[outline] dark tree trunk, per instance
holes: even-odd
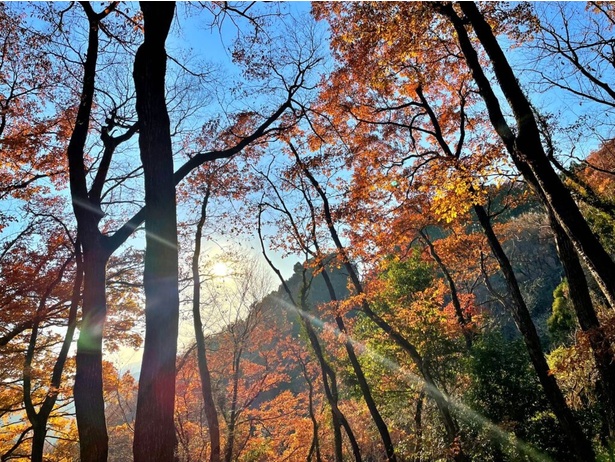
[[[76,370],[74,389],[75,408],[79,434],[81,459],[88,462],[103,462],[107,460],[108,444],[108,438],[106,428],[103,393],[102,370],[102,350],[103,330],[106,313],[106,296],[105,292],[106,266],[108,254],[87,249],[84,253],[84,265],[85,269],[83,299],[83,312],[79,338],[77,343]]]
[[[590,344],[600,379],[598,386],[598,393],[605,415],[609,430],[609,434],[613,437],[615,430],[615,366],[613,350],[610,342],[600,324],[593,305],[583,269],[572,243],[564,231],[555,220],[549,211],[549,216],[554,233],[559,256],[568,282],[570,298],[574,308],[581,329],[586,334]]]
[[[306,365],[299,356],[298,359],[306,382],[308,386],[308,411],[310,419],[312,423],[312,441],[306,458],[306,462],[311,462],[314,454],[316,458],[316,462],[322,462],[319,437],[318,433],[319,429],[319,425],[314,410],[314,387]]]
[[[38,422],[32,427],[33,433],[32,441],[31,458],[31,462],[43,462],[43,455],[45,439],[46,439],[47,429],[46,421],[44,422]]]
[[[207,421],[211,447],[210,456],[210,462],[219,462],[221,454],[220,435],[219,422],[214,400],[210,374],[207,359],[205,340],[200,310],[200,285],[199,260],[201,249],[202,230],[206,219],[207,206],[210,193],[210,187],[208,183],[201,210],[201,215],[197,227],[195,238],[195,248],[192,262],[193,284],[193,314],[198,366],[201,383],[201,389],[204,402],[204,410]]]
[[[227,438],[224,458],[225,462],[232,462],[235,442],[235,434],[238,415],[238,396],[239,380],[241,372],[240,367],[241,357],[243,353],[243,348],[239,348],[234,354],[233,365],[233,374],[232,381],[233,385],[229,418],[227,426]]]
[[[517,166],[530,185],[537,184],[540,197],[569,237],[577,252],[587,263],[591,272],[611,306],[615,306],[615,279],[611,277],[615,272],[615,265],[591,231],[571,196],[551,166],[542,146],[540,135],[533,111],[488,24],[474,3],[469,2],[459,4],[490,59],[499,84],[513,111],[517,125],[517,134],[513,133],[502,113],[499,102],[483,69],[465,28],[464,22],[450,4],[440,4],[435,7],[451,21],[456,31],[461,49],[487,107],[491,122]],[[593,449],[566,404],[553,376],[548,374],[548,368],[537,339],[533,339],[535,330],[524,322],[523,303],[519,305],[518,287],[508,260],[498,243],[492,250],[499,262],[509,286],[515,307],[515,320],[524,337],[531,358],[550,403],[579,461],[595,460]],[[486,213],[479,221],[490,226]],[[490,245],[498,241],[494,234],[489,240]]]
[[[77,220],[79,240],[83,247],[85,281],[82,308],[83,316],[77,348],[74,394],[81,460],[85,462],[103,462],[107,461],[108,441],[104,411],[102,373],[102,333],[106,311],[105,288],[105,267],[110,254],[105,251],[98,225],[101,216],[99,204],[91,202],[88,194],[85,173],[84,151],[89,129],[91,108],[93,100],[98,52],[98,34],[100,21],[115,8],[116,2],[100,13],[95,13],[88,2],[81,2],[88,18],[89,24],[88,47],[85,61],[80,103],[73,131],[67,150],[70,188],[75,216]]]
[[[140,375],[133,450],[135,462],[156,461],[169,462],[174,460],[176,441],[174,425],[174,409],[176,362],[179,309],[178,262],[176,209],[170,125],[165,98],[166,53],[165,42],[174,16],[175,6],[173,2],[141,2],[144,22],[144,40],[136,55],[133,74],[137,99],[136,106],[139,122],[139,144],[144,173],[146,211],[145,216],[146,247],[144,269],[145,311],[146,325],[143,361]]]
[[[357,440],[347,419],[338,406],[339,396],[337,385],[337,378],[335,373],[324,357],[321,347],[315,332],[310,323],[310,320],[306,317],[302,317],[310,338],[310,342],[321,366],[323,383],[325,394],[331,408],[334,433],[334,452],[336,462],[343,461],[342,442],[341,428],[343,427],[350,443],[354,458],[356,462],[361,462],[362,458]]]
[[[66,260],[51,283],[46,289],[40,301],[32,323],[32,329],[26,353],[23,374],[23,394],[24,406],[33,434],[31,448],[31,462],[43,462],[43,454],[49,417],[57,399],[58,390],[67,355],[72,340],[76,322],[76,314],[82,280],[82,266],[80,260],[80,254],[77,248],[77,269],[68,319],[68,328],[60,351],[53,370],[48,391],[37,412],[32,396],[32,378],[31,374],[34,358],[40,323],[47,315],[47,301],[55,288],[61,281],[72,259]]]
[[[484,231],[491,249],[498,262],[507,284],[511,299],[510,310],[517,327],[522,335],[532,363],[548,400],[555,415],[569,441],[571,448],[576,454],[579,461],[591,461],[595,458],[591,444],[583,432],[568,406],[555,378],[550,372],[539,338],[530,314],[524,300],[511,264],[492,228],[490,219],[484,208],[478,205],[473,208]]]
[[[332,414],[332,422],[334,441],[334,462],[343,462],[343,450],[341,426],[338,416],[331,405],[330,393],[324,392],[330,405]]]
[[[394,329],[383,319],[379,316],[365,303],[362,305],[362,312],[379,327],[403,350],[407,353],[415,364],[419,372],[425,383],[426,394],[434,400],[442,418],[446,433],[446,441],[452,447],[460,443],[459,427],[451,412],[450,404],[437,385],[423,359],[416,347]],[[460,448],[454,452],[454,460],[458,462],[467,462],[468,458]]]
[[[414,420],[415,424],[415,438],[416,440],[414,450],[414,462],[420,462],[421,460],[423,427],[422,426],[422,419],[423,405],[425,393],[422,391],[419,396],[417,402]]]

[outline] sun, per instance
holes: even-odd
[[[212,267],[211,271],[213,276],[222,278],[227,276],[230,275],[231,271],[229,267],[225,262],[219,261],[212,266]]]

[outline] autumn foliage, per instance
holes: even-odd
[[[347,461],[611,461],[615,442],[615,145],[613,141],[615,14],[610,3],[316,2],[312,5],[227,2],[0,4],[0,461],[72,461],[342,462]]]

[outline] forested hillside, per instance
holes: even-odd
[[[615,113],[615,10],[611,3],[374,2],[26,3],[0,3],[0,460],[108,462],[403,461],[615,461]]]

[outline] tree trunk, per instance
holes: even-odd
[[[47,421],[42,422],[38,422],[34,424],[32,428],[33,432],[31,454],[31,462],[43,462],[44,445],[46,437],[47,429]]]
[[[227,439],[225,449],[225,454],[224,458],[225,462],[232,462],[235,440],[235,434],[238,415],[238,396],[239,380],[241,372],[240,367],[241,357],[243,353],[243,349],[241,346],[238,351],[235,352],[233,362],[233,374],[232,381],[233,385],[231,402],[231,406],[229,414],[229,420],[227,426]]]
[[[414,420],[415,424],[415,436],[416,440],[414,448],[414,455],[413,462],[421,462],[422,442],[423,430],[422,423],[423,403],[425,394],[422,390],[417,400],[417,402]]]
[[[165,98],[166,53],[165,42],[174,16],[175,6],[174,2],[141,2],[144,24],[144,40],[136,55],[133,74],[136,93],[136,106],[140,127],[139,144],[144,173],[146,214],[145,219],[146,245],[144,269],[145,313],[146,322],[143,360],[140,374],[133,450],[135,462],[155,461],[170,462],[174,460],[176,441],[174,425],[175,367],[177,344],[179,309],[178,264],[176,209],[170,125]]]
[[[81,288],[83,281],[83,265],[80,246],[78,241],[75,246],[76,272],[68,317],[67,330],[53,370],[48,392],[45,397],[39,409],[38,413],[34,413],[31,399],[27,398],[25,400],[28,416],[31,421],[33,433],[31,456],[31,462],[43,462],[43,457],[44,445],[46,436],[49,417],[56,403],[58,395],[58,390],[61,384],[64,368],[73,339],[76,326],[77,314],[81,293]],[[34,322],[33,329],[37,329],[38,322]],[[27,387],[29,394],[30,383]]]
[[[85,462],[103,462],[107,461],[108,445],[108,439],[105,418],[105,410],[103,394],[102,353],[103,330],[106,313],[106,264],[108,260],[108,254],[96,249],[84,249],[84,281],[82,319],[77,347],[76,362],[76,372],[74,388],[75,409],[79,436],[81,460]]]
[[[555,236],[558,253],[568,282],[570,298],[582,331],[586,334],[590,344],[600,379],[597,392],[600,398],[600,403],[604,410],[610,436],[614,436],[615,428],[615,366],[613,349],[600,324],[593,305],[583,269],[572,243],[564,231],[555,220],[550,211],[549,217]]]
[[[368,304],[364,303],[361,310],[377,325],[400,347],[407,353],[415,364],[418,370],[425,383],[426,394],[434,400],[442,418],[446,433],[446,440],[450,447],[460,444],[459,427],[451,412],[450,404],[446,398],[442,393],[430,373],[416,347],[409,342],[382,318],[372,311]],[[468,459],[460,446],[454,454],[454,460],[458,462],[467,462]]]
[[[524,300],[511,264],[494,232],[489,218],[483,207],[476,205],[474,210],[484,231],[491,249],[498,262],[507,284],[512,303],[510,304],[511,312],[518,329],[522,335],[532,363],[537,374],[546,396],[557,419],[569,441],[571,449],[575,452],[579,461],[589,462],[595,459],[592,447],[568,406],[555,378],[550,372],[540,341],[530,314]]]
[[[314,387],[306,365],[302,360],[299,355],[298,359],[306,382],[308,386],[308,409],[309,415],[312,425],[312,441],[306,458],[306,462],[311,462],[315,453],[316,462],[322,462],[322,461],[318,431],[319,431],[319,425],[314,410],[314,401],[313,397],[314,393]]]
[[[498,81],[513,111],[517,124],[517,136],[508,126],[500,108],[498,100],[480,64],[477,54],[470,41],[462,21],[451,6],[440,7],[440,11],[450,19],[458,34],[460,46],[486,105],[493,125],[518,169],[543,202],[549,214],[550,222],[558,243],[558,249],[565,271],[575,273],[574,287],[577,315],[584,318],[583,325],[592,317],[597,322],[593,308],[582,295],[587,289],[581,267],[576,266],[574,260],[578,260],[570,251],[572,246],[587,263],[591,272],[611,306],[615,308],[615,280],[608,275],[614,274],[615,265],[590,229],[569,192],[551,166],[543,148],[538,127],[532,108],[520,87],[490,27],[474,3],[468,2],[460,5],[491,60]],[[594,460],[593,449],[576,422],[566,422],[573,416],[567,407],[560,409],[560,415],[554,410],[564,430],[568,433],[579,460]],[[556,396],[562,392],[556,393],[549,399],[554,407],[561,407],[554,401],[562,401]],[[535,353],[536,361],[543,362],[542,361]],[[604,350],[604,341],[599,349]]]
[[[90,116],[94,93],[98,50],[98,34],[100,21],[115,8],[115,2],[101,13],[95,13],[88,2],[82,2],[82,6],[88,18],[89,28],[87,53],[85,61],[80,103],[73,131],[67,150],[70,187],[74,213],[77,220],[79,241],[83,244],[84,272],[84,285],[82,315],[82,320],[77,348],[74,396],[81,457],[82,462],[103,462],[107,461],[108,439],[104,411],[102,375],[102,334],[106,312],[105,287],[105,270],[109,255],[105,252],[98,224],[102,216],[99,205],[91,202],[88,195],[84,154],[90,123]]]
[[[197,227],[195,238],[195,248],[192,263],[193,285],[193,314],[198,366],[201,383],[201,388],[204,404],[204,410],[207,421],[211,447],[210,454],[210,462],[220,462],[221,451],[219,423],[211,383],[211,378],[208,366],[205,341],[200,310],[200,285],[199,260],[201,249],[202,230],[206,219],[207,206],[210,193],[210,187],[208,183],[201,210],[201,215]]]

